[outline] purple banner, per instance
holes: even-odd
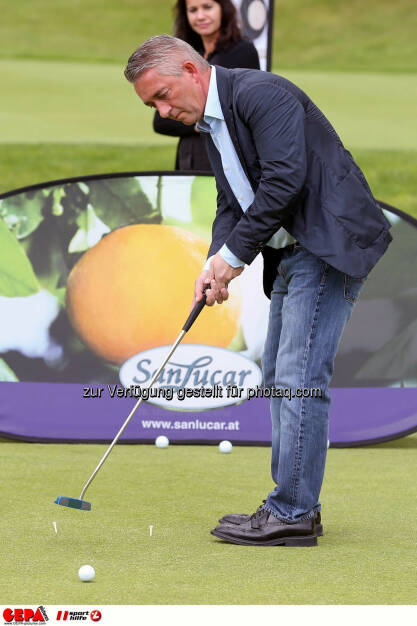
[[[0,383],[0,434],[32,441],[86,442],[111,441],[135,403],[136,398],[111,397],[106,386],[100,386],[103,390],[101,397],[84,397],[85,386],[74,384],[27,383]],[[121,438],[125,443],[144,442],[153,442],[158,435],[164,434],[174,443],[190,443],[194,442],[217,443],[225,438],[235,443],[270,444],[271,434],[268,398],[254,398],[239,404],[208,411],[173,411],[143,402]],[[362,445],[402,436],[417,429],[417,389],[357,388],[333,388],[331,392],[330,431],[329,436],[332,446]]]

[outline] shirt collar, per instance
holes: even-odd
[[[224,121],[224,118],[218,94],[216,74],[216,67],[211,65],[211,73],[208,92],[206,104],[204,114],[204,119],[207,117],[219,119]]]
[[[215,66],[211,66],[211,72],[207,97],[203,118],[198,124],[199,129],[207,132],[207,127],[213,119],[224,120],[223,112],[222,111],[217,89],[216,70]]]

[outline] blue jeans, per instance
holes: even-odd
[[[323,479],[327,450],[330,396],[328,388],[333,372],[334,360],[343,331],[363,284],[362,280],[347,276],[310,253],[298,244],[284,249],[272,290],[268,331],[262,363],[265,386],[276,392],[280,388],[284,397],[271,397],[270,404],[272,424],[272,454],[271,471],[276,487],[268,496],[265,507],[272,513],[282,520],[290,523],[310,518],[320,509],[319,496]],[[305,390],[303,397],[289,397],[290,389],[293,396],[300,390],[318,389],[321,393],[321,397],[308,396]]]

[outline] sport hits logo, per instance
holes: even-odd
[[[65,621],[67,620],[74,621],[78,621],[87,620],[89,615],[91,620],[96,622],[100,620],[102,616],[100,610],[84,611],[77,611],[59,610],[57,614],[57,621],[61,620]]]
[[[3,617],[5,621],[5,624],[32,624],[36,623],[47,622],[49,618],[48,618],[44,607],[39,605],[36,609],[28,608],[6,608],[3,612]]]

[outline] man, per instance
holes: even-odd
[[[227,301],[229,284],[261,251],[264,258],[264,290],[271,300],[269,326],[263,359],[264,385],[271,388],[291,390],[293,397],[298,390],[321,388],[321,397],[309,397],[307,392],[291,398],[278,394],[271,398],[272,439],[272,474],[276,487],[253,515],[226,515],[212,532],[216,537],[235,544],[305,546],[317,545],[317,536],[322,534],[319,497],[325,466],[328,433],[329,385],[338,344],[364,280],[391,241],[388,222],[374,199],[362,173],[328,121],[304,92],[282,77],[256,70],[230,70],[211,66],[183,41],[164,35],[149,39],[129,59],[125,74],[145,104],[157,108],[161,116],[179,120],[188,125],[195,123],[204,135],[218,190],[217,208],[208,260],[195,284],[195,301],[200,300],[207,282],[207,305]]]

